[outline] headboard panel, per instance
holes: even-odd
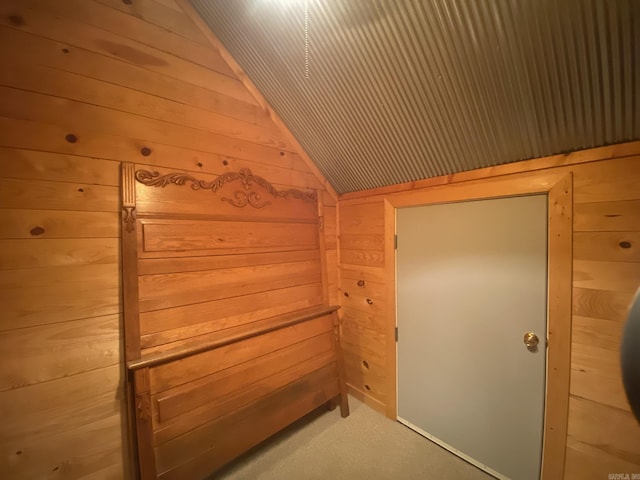
[[[335,307],[328,305],[322,214],[315,191],[306,192],[275,186],[245,169],[217,177],[162,170],[149,171],[147,166],[123,164],[123,278],[125,294],[125,339],[133,412],[135,440],[142,478],[202,478],[309,411],[327,402],[340,405],[344,416],[348,411]]]

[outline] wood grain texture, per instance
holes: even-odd
[[[65,127],[38,121],[4,118],[0,118],[0,145],[22,149],[34,149],[69,154],[119,160],[144,159],[144,164],[218,175],[230,171],[237,171],[242,168],[250,168],[255,174],[270,178],[274,184],[300,188],[317,188],[318,180],[306,170],[300,170],[299,162],[285,152],[280,151],[279,160],[275,164],[272,158],[261,156],[249,160],[219,153],[204,151],[190,147],[168,145],[164,142],[157,142],[146,139],[107,134],[102,131],[88,130],[86,126]],[[70,143],[64,139],[71,129],[81,141]],[[141,154],[142,147],[148,147],[153,153],[146,157]]]
[[[309,349],[304,352],[290,349],[294,353],[288,357],[282,357],[278,363],[266,358],[256,362],[250,361],[239,365],[243,369],[235,368],[227,369],[223,373],[235,376],[231,381],[225,381],[231,377],[218,375],[210,379],[216,383],[209,384],[207,390],[216,395],[203,395],[201,390],[195,390],[186,395],[168,396],[157,399],[159,423],[155,435],[156,442],[160,444],[169,441],[175,437],[230,413],[264,395],[283,387],[312,372],[335,361],[335,354],[331,349],[329,334],[326,334],[322,351],[308,341],[303,344]],[[191,403],[194,396],[197,403]]]
[[[251,103],[252,98],[238,80],[228,75],[229,71],[219,72],[163,51],[155,47],[150,47],[138,41],[129,39],[119,34],[115,34],[86,23],[93,21],[89,18],[79,22],[51,11],[49,2],[26,1],[4,1],[0,13],[5,20],[4,25],[45,36],[51,39],[91,50],[97,53],[138,65],[156,73],[170,76],[204,88],[213,83],[223,86],[227,95]],[[19,26],[13,25],[7,18],[12,15],[22,17],[25,21]],[[219,62],[223,70],[223,62]]]
[[[223,416],[219,421],[208,424],[185,435],[180,443],[167,442],[156,450],[161,479],[198,478],[218,469],[229,460],[268,437],[274,430],[278,430],[325,403],[339,393],[338,383],[330,380],[335,377],[335,365],[330,365],[308,375],[293,383],[262,398],[231,415]],[[282,404],[287,404],[289,408],[282,408]],[[205,438],[213,439],[206,443]],[[264,422],[265,418],[269,419],[268,423]],[[219,432],[229,432],[223,435]]]
[[[603,261],[626,262],[640,262],[640,232],[617,232],[576,232],[574,235],[574,259],[579,260]]]
[[[119,183],[119,167],[118,162],[86,157],[27,150],[7,148],[0,148],[0,177],[18,179],[69,182],[67,183],[84,183],[117,187]]]
[[[601,478],[611,472],[604,469],[616,467],[615,473],[628,471],[626,470],[617,470],[632,465],[636,468],[628,473],[637,473],[640,462],[640,427],[631,414],[627,412],[604,406],[588,400],[571,397],[570,408],[573,414],[569,424],[569,445],[575,446],[580,449],[591,450],[594,458],[587,460],[587,464],[595,467],[586,478]],[[576,468],[570,463],[567,468]],[[603,461],[600,465],[595,459]]]
[[[0,368],[0,391],[28,386],[113,365],[119,365],[121,361],[118,345],[120,335],[121,321],[120,314],[106,316],[11,330],[0,332],[0,348],[3,352],[4,359]],[[56,361],[50,361],[53,356]]]
[[[640,283],[640,263],[613,262],[578,260],[574,260],[574,286],[579,288],[627,293],[635,293]]]
[[[17,42],[22,46],[19,58],[29,63],[56,70],[60,70],[84,77],[102,80],[111,84],[125,87],[133,93],[138,92],[147,93],[174,102],[266,127],[273,127],[273,124],[257,105],[250,102],[240,100],[224,94],[224,85],[214,84],[202,87],[174,78],[147,70],[143,65],[136,65],[115,57],[107,57],[99,53],[68,43],[60,42],[21,30],[15,30],[0,25],[0,51],[4,57],[16,59],[16,52],[9,47]]]
[[[157,221],[150,220],[142,222],[142,242],[141,249],[143,254],[161,252],[166,256],[187,254],[197,256],[248,253],[263,251],[292,251],[318,248],[317,228],[316,224],[286,224],[270,222],[233,222]]]
[[[0,238],[7,239],[42,239],[53,238],[74,239],[87,238],[85,239],[104,238],[116,239],[119,235],[118,212],[88,212],[72,211],[38,210],[0,209],[0,224],[4,226],[0,230]]]
[[[102,264],[116,264],[119,259],[119,243],[117,238],[95,238],[91,239],[35,239],[27,241],[23,239],[0,240],[0,269],[23,268],[32,268],[71,265]]]
[[[191,106],[160,98],[144,92],[134,91],[128,88],[82,76],[53,69],[27,64],[21,57],[7,62],[7,68],[0,73],[0,84],[4,86],[48,94],[53,96],[87,103],[180,125],[194,128],[286,150],[290,149],[280,136],[280,132],[273,126],[269,127],[204,110],[196,106]]]
[[[307,261],[280,264],[200,272],[193,272],[157,275],[151,275],[140,277],[140,307],[143,312],[250,294],[305,284],[319,283],[321,279],[319,262]],[[252,276],[253,282],[246,282],[246,276]]]
[[[589,231],[594,232],[637,231],[640,224],[640,200],[628,200],[627,201],[595,202],[578,204],[574,206],[574,231],[578,232]]]
[[[176,34],[205,45],[207,44],[207,40],[198,30],[194,29],[192,24],[175,3],[170,0],[165,0],[166,6],[162,1],[150,0],[139,0],[127,4],[119,0],[97,0],[101,3],[122,11],[139,18],[151,24],[156,25]]]

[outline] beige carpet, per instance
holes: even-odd
[[[232,480],[305,480],[309,479],[326,480],[385,480],[392,479],[485,480],[494,478],[462,460],[401,424],[388,419],[352,397],[349,397],[351,414],[346,420],[340,417],[339,408],[330,413],[324,410],[313,413],[257,447],[216,475],[215,479]]]

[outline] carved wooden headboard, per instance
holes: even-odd
[[[125,346],[132,414],[130,423],[142,479],[201,479],[251,447],[322,404],[340,405],[342,416],[349,415],[335,306],[329,306],[322,228],[322,210],[315,192],[279,189],[247,169],[215,177],[203,175],[199,178],[182,172],[149,171],[147,166],[122,164],[122,238]]]

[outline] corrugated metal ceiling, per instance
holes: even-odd
[[[292,131],[304,148],[339,193],[371,188],[590,147],[640,139],[640,0],[191,0],[197,10]]]

